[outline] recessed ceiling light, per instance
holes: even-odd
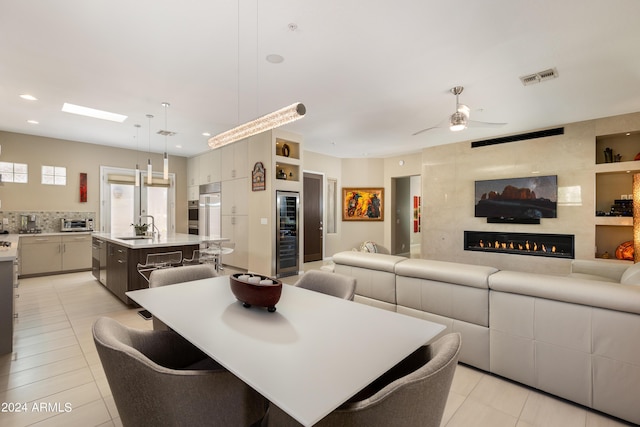
[[[212,135],[208,132],[203,132],[202,135],[208,137]]]
[[[175,145],[176,148],[181,149],[182,147],[182,145]]]
[[[100,119],[113,121],[121,123],[128,118],[127,116],[86,107],[76,105],[68,103],[64,103],[62,110],[64,112]]]
[[[38,99],[32,95],[28,94],[22,94],[19,96],[23,99],[31,101],[35,101]]]
[[[39,124],[39,122],[35,120],[27,120],[27,123],[32,124]]]
[[[281,63],[285,60],[284,59],[281,55],[275,54],[270,54],[266,56],[266,59],[268,62],[276,64]]]

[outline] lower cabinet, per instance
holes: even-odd
[[[110,291],[124,302],[128,304],[128,299],[125,294],[128,289],[128,278],[129,266],[128,257],[129,249],[123,246],[112,243],[107,243],[107,275],[106,286]]]
[[[54,272],[60,272],[62,267],[61,258],[61,236],[29,236],[27,237],[21,236],[19,245],[20,259],[20,276],[31,275],[35,275]]]
[[[148,288],[148,281],[139,273],[137,268],[138,264],[145,264],[147,255],[154,253],[161,253],[181,250],[183,258],[192,258],[194,250],[199,249],[199,245],[190,245],[166,247],[156,247],[135,249],[120,245],[109,241],[106,243],[107,247],[106,276],[106,287],[116,296],[126,304],[135,304],[126,296],[126,292],[141,289]]]
[[[14,284],[13,275],[14,261],[2,261],[0,264],[0,355],[11,353],[13,349],[13,335],[14,313]]]
[[[86,270],[91,268],[92,260],[91,244],[92,238],[90,234],[74,235],[68,235],[62,236],[62,265],[61,270],[65,271]]]
[[[48,235],[20,236],[19,252],[20,260],[20,276],[47,274],[91,269],[92,264],[91,253],[91,234],[82,234],[80,235]]]

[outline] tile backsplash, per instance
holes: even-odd
[[[96,216],[96,212],[79,212],[57,211],[0,211],[0,230],[5,230],[12,234],[19,234],[21,215],[35,215],[36,219],[36,228],[43,233],[49,233],[60,232],[61,218],[81,219],[86,218],[95,220]],[[8,224],[5,223],[5,219],[7,220]]]

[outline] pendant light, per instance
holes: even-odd
[[[150,156],[151,134],[151,120],[154,116],[150,114],[147,114],[146,117],[148,118],[149,126],[148,133],[149,131],[148,148],[148,152],[147,175],[147,185],[152,185],[152,177],[153,173],[151,160]]]
[[[136,156],[135,177],[135,187],[139,187],[140,185],[140,178],[139,157],[139,130],[141,126],[140,124],[135,124],[134,127],[136,127]]]
[[[212,148],[217,148],[239,140],[244,139],[262,132],[276,128],[304,117],[306,110],[304,104],[298,102],[284,108],[268,114],[256,119],[236,127],[230,130],[219,134],[209,139],[207,144]]]
[[[163,102],[161,105],[164,107],[165,113],[165,129],[164,133],[165,139],[165,148],[163,158],[163,178],[164,180],[168,180],[169,174],[168,168],[169,168],[168,162],[167,145],[167,139],[168,133],[167,128],[168,130],[167,123],[167,113],[168,107],[171,105],[167,102]]]

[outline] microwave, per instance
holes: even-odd
[[[61,218],[61,232],[66,232],[93,231],[94,229],[93,219],[88,218],[84,219],[71,219]]]

